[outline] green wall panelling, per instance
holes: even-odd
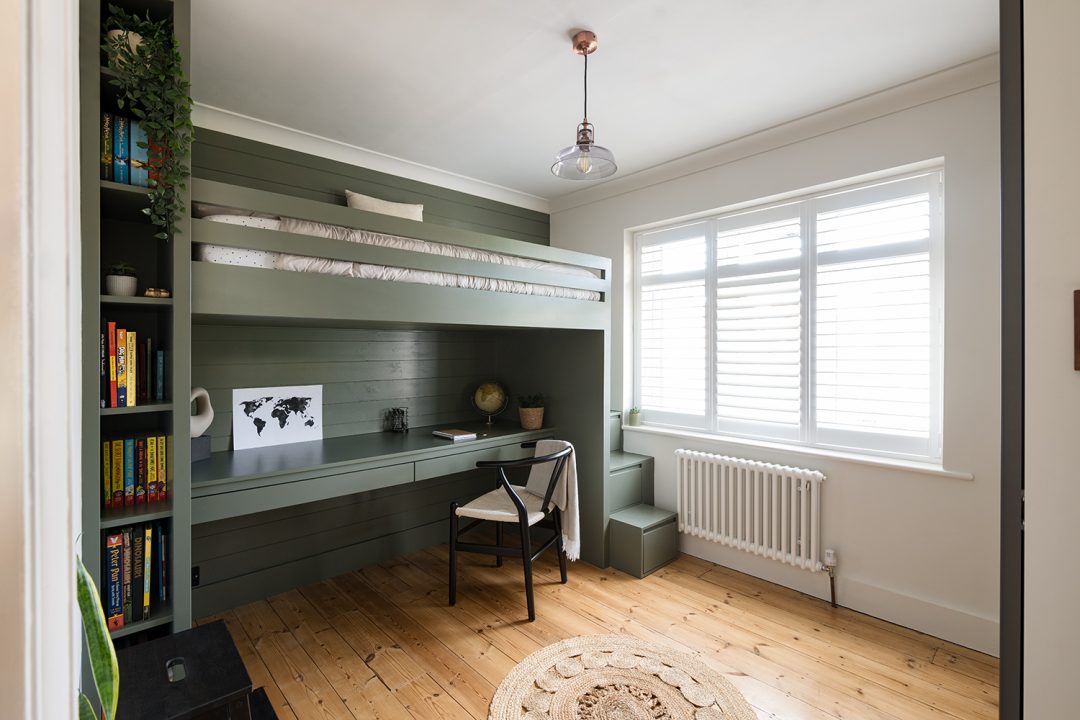
[[[234,388],[285,385],[323,384],[325,438],[381,431],[386,408],[403,406],[409,408],[409,423],[415,427],[451,422],[470,416],[469,393],[477,381],[496,374],[496,336],[482,332],[405,330],[398,331],[334,328],[194,325],[192,351],[193,384],[208,388],[216,414],[209,431],[214,452],[231,449],[231,393]]]
[[[424,204],[424,220],[429,222],[483,232],[540,244],[549,244],[549,222],[547,214],[477,197],[464,193],[226,134],[198,128],[193,153],[193,173],[198,177],[303,197],[329,203],[345,204],[344,190],[348,189],[390,201]]]
[[[193,591],[196,615],[204,615],[433,545],[446,540],[450,501],[474,496],[492,487],[492,476],[476,471],[407,485],[195,526],[193,532],[194,563],[200,567],[201,585]]]

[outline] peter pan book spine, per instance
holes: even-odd
[[[113,180],[113,172],[114,116],[109,113],[102,113],[101,120],[101,145],[100,168],[100,178],[103,180]]]
[[[114,630],[124,627],[124,621],[122,599],[122,562],[123,546],[122,533],[107,535],[106,542],[105,573],[105,586],[106,590],[105,599],[107,623],[110,630]]]
[[[131,185],[144,187],[148,186],[149,173],[147,140],[146,133],[140,122],[136,120],[130,120],[130,148],[129,153],[130,179]]]
[[[129,153],[130,141],[130,125],[128,117],[115,116],[113,126],[113,180],[118,183],[126,184],[130,183]]]

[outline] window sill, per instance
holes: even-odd
[[[974,480],[974,474],[947,470],[941,466],[931,463],[895,458],[882,457],[822,448],[758,440],[725,435],[716,435],[689,430],[640,425],[634,426],[623,424],[622,428],[624,432],[638,433],[716,442],[758,448],[777,450],[814,457],[819,457],[859,464],[916,472],[922,474],[961,480]]]

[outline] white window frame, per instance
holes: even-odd
[[[871,181],[840,184],[826,191],[803,192],[779,201],[752,204],[633,233],[632,291],[633,295],[632,394],[634,405],[641,406],[641,292],[643,285],[640,265],[642,248],[704,233],[706,237],[706,264],[703,273],[686,273],[687,279],[704,276],[706,288],[706,377],[704,417],[651,410],[642,414],[643,425],[690,430],[714,435],[924,461],[940,461],[943,454],[944,284],[944,166],[939,163],[913,171],[878,177]],[[816,249],[816,213],[851,205],[853,194],[863,201],[893,197],[901,183],[928,192],[931,220],[928,240],[924,244],[929,256],[932,324],[930,335],[930,420],[928,440],[924,442],[894,436],[817,428],[815,414],[816,373],[815,330],[812,321],[815,309],[818,256]],[[776,219],[799,217],[803,252],[797,262],[776,261],[777,270],[798,264],[802,295],[801,310],[800,426],[793,432],[783,432],[768,424],[747,420],[718,420],[716,410],[716,295],[718,272],[716,265],[716,234],[726,225],[738,227],[737,217],[752,213],[769,220],[770,211],[775,211]],[[868,257],[893,257],[897,256],[871,247],[864,252]],[[661,282],[669,282],[676,276],[664,276]]]

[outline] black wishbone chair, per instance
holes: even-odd
[[[558,481],[573,450],[572,445],[548,455],[511,461],[482,461],[477,463],[477,468],[493,468],[497,470],[497,484],[495,489],[463,505],[455,501],[451,504],[450,533],[449,605],[456,603],[457,577],[457,551],[496,555],[496,566],[502,566],[502,556],[521,556],[524,567],[524,575],[529,622],[535,620],[535,611],[532,576],[532,563],[554,544],[557,549],[562,584],[567,582],[566,558],[563,547],[561,513],[551,499]],[[533,493],[525,486],[511,485],[505,471],[510,468],[528,468],[548,462],[552,463],[552,471],[543,497]],[[496,541],[494,545],[459,542],[459,537],[481,523],[496,522]],[[534,554],[531,549],[530,527],[551,516],[554,534],[542,543]],[[517,523],[520,533],[522,547],[502,546],[502,528],[504,523]],[[463,527],[459,528],[460,517],[474,519]],[[536,442],[522,443],[522,448],[535,447]]]

